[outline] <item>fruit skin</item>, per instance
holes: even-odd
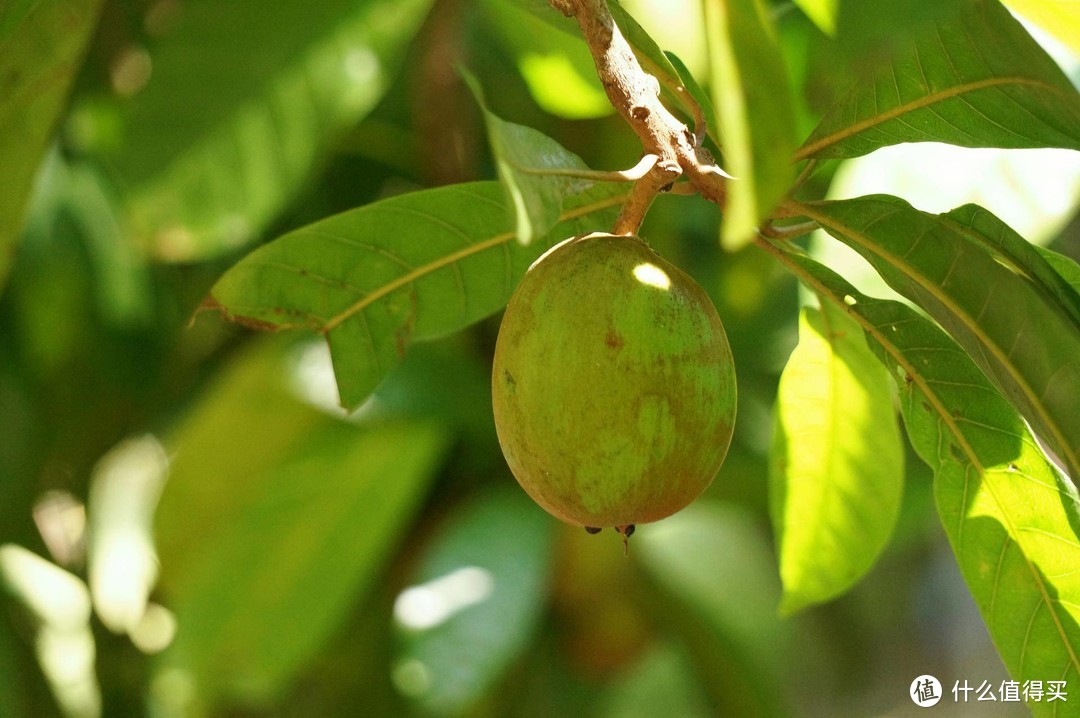
[[[689,276],[660,257],[637,237],[594,234],[561,242],[533,264],[509,302],[497,339],[492,377],[493,407],[498,437],[508,464],[521,486],[539,505],[563,521],[587,527],[621,527],[659,520],[683,508],[703,492],[718,471],[727,453],[735,419],[736,389],[733,359],[722,323],[706,293]]]

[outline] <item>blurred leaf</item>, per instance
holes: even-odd
[[[1060,41],[1066,44],[1075,52],[1080,53],[1080,3],[1058,0],[1003,0],[1004,4],[1013,11],[1034,23]]]
[[[101,0],[51,0],[47,2],[22,2],[0,7],[0,179],[0,288],[2,288],[12,260],[35,177],[58,118],[63,110],[70,86],[79,68],[84,50],[97,21]]]
[[[784,592],[780,605],[781,613],[790,613],[837,596],[848,589],[872,567],[888,541],[898,517],[904,478],[903,448],[894,410],[888,376],[866,345],[860,327],[837,308],[823,302],[820,310],[803,309],[799,342],[780,378],[770,470],[770,499]]]
[[[614,20],[644,70],[658,80],[662,99],[668,107],[682,109],[689,118],[693,115],[687,99],[679,88],[683,88],[684,84],[677,70],[668,57],[634,18],[616,1],[607,5]],[[515,5],[529,12],[553,26],[580,39],[581,34],[576,22],[553,9],[546,0],[509,0]]]
[[[794,178],[791,155],[796,145],[794,111],[782,53],[768,15],[760,0],[707,0],[704,4],[709,45],[713,101],[719,109],[719,133],[724,169],[737,178],[727,183],[728,195],[721,230],[722,245],[731,252],[752,241],[755,230],[789,189]]]
[[[542,109],[552,114],[569,119],[589,119],[607,116],[615,112],[598,79],[591,55],[586,45],[566,32],[562,32],[533,14],[506,0],[483,0],[481,6],[490,19],[490,28],[516,58],[517,66],[533,98]]]
[[[822,32],[828,35],[833,35],[836,30],[839,0],[794,0],[795,4],[805,13]]]
[[[252,0],[223,3],[195,0],[177,6],[174,23],[148,52],[152,70],[145,88],[113,107],[82,106],[72,128],[73,137],[109,169],[124,197],[126,229],[159,257],[187,262],[229,251],[258,237],[311,177],[336,138],[375,106],[391,82],[407,45],[425,14],[431,0],[334,0],[312,3],[290,0],[268,4]],[[119,113],[119,136],[108,136],[109,113]]]
[[[697,679],[695,665],[686,651],[674,645],[664,643],[655,646],[641,657],[631,669],[605,691],[598,714],[603,718],[638,718],[643,715],[654,716],[667,715],[682,718],[705,718],[715,714],[707,697]]]
[[[202,695],[226,694],[243,702],[265,701],[279,695],[345,619],[346,613],[377,577],[434,475],[437,462],[446,447],[446,434],[435,425],[413,421],[369,423],[359,427],[317,414],[290,397],[282,383],[283,360],[278,351],[257,350],[241,357],[190,412],[171,437],[175,461],[157,515],[163,591],[179,622],[179,631],[163,665],[189,671]]]
[[[858,83],[832,107],[796,155],[796,159],[852,157],[868,153],[883,146],[905,142],[938,141],[970,147],[1061,147],[1080,150],[1080,96],[1060,69],[1014,18],[995,0],[968,0],[960,11],[909,41],[872,76]]]
[[[1075,569],[1080,557],[1077,530],[1080,525],[1080,508],[1074,487],[1062,479],[1042,454],[1022,420],[960,348],[938,328],[903,304],[866,297],[826,268],[780,244],[764,244],[765,248],[791,269],[803,282],[857,319],[897,379],[908,436],[920,456],[933,468],[938,510],[965,579],[1013,680],[1046,680],[1045,675],[1072,682],[1080,672],[1077,656],[1080,648],[1080,574]],[[1056,715],[1053,703],[1027,703],[1035,715]]]
[[[212,290],[212,298],[231,319],[266,329],[304,328],[324,333],[330,345],[342,406],[355,409],[401,359],[412,339],[431,338],[458,330],[501,309],[530,263],[557,240],[610,225],[628,189],[621,186],[598,185],[586,193],[566,199],[560,222],[545,238],[526,247],[515,242],[502,187],[496,181],[452,186],[406,194],[343,213],[290,233],[254,251],[225,274]]]
[[[515,487],[506,486],[486,492],[459,509],[426,548],[409,586],[396,599],[394,613],[400,645],[394,669],[395,683],[403,693],[428,712],[440,715],[461,715],[499,681],[515,659],[524,653],[539,623],[546,601],[554,523]]]
[[[1009,269],[988,248],[994,241],[974,242],[965,229],[942,217],[919,212],[900,199],[887,196],[872,196],[853,200],[819,203],[801,208],[826,231],[860,253],[895,290],[920,306],[947,330],[1027,418],[1035,430],[1062,459],[1070,475],[1080,476],[1080,412],[1076,411],[1075,397],[1080,395],[1080,330],[1067,314],[1045,301],[1035,286]]]
[[[0,620],[0,718],[24,718],[32,714],[27,706],[27,691],[24,683],[25,677],[21,666],[19,642],[11,623],[6,614],[4,620]],[[7,602],[0,597],[0,608],[8,609]],[[4,610],[4,615],[10,611]]]
[[[1080,332],[1080,289],[1073,286],[1047,260],[1056,253],[1033,246],[1006,224],[985,209],[976,205],[965,205],[949,212],[942,217],[970,230],[967,235],[976,242],[984,243],[997,258],[1008,262],[1010,269],[1030,282],[1039,290],[1045,302],[1066,314]],[[1059,265],[1072,265],[1074,277],[1080,274],[1080,267],[1066,257],[1057,254]]]
[[[754,521],[739,509],[700,500],[660,523],[639,526],[631,542],[631,555],[639,559],[644,572],[666,593],[665,611],[673,617],[686,613],[691,619],[687,627],[689,635],[708,643],[694,651],[704,678],[715,699],[720,699],[724,714],[745,716],[764,715],[774,716],[787,715],[785,698],[777,688],[784,685],[783,664],[790,648],[790,637],[774,611],[781,594],[771,552]],[[718,669],[714,664],[723,657],[729,660]]]
[[[561,171],[589,171],[588,167],[580,158],[537,130],[503,120],[487,109],[480,86],[470,74],[463,74],[483,112],[489,139],[500,179],[512,207],[518,242],[525,245],[547,234],[561,219],[564,198],[585,191],[593,182],[557,173]]]

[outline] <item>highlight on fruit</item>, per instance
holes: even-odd
[[[726,456],[735,422],[736,386],[733,360],[724,327],[709,297],[691,277],[658,255],[639,238],[597,233],[568,239],[549,250],[531,266],[509,302],[497,338],[492,376],[493,408],[499,441],[508,464],[520,485],[541,507],[560,519],[594,533],[611,526],[626,539],[637,525],[662,519],[687,506],[709,486]]]

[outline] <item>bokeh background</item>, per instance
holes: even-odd
[[[604,99],[584,45],[504,0],[233,0],[11,0],[0,10],[0,149],[35,175],[26,203],[0,227],[18,241],[0,296],[0,585],[0,716],[747,716],[903,716],[919,712],[907,694],[915,676],[933,673],[946,687],[937,715],[1024,715],[1020,704],[952,704],[954,682],[998,684],[1007,677],[956,568],[934,510],[929,471],[909,451],[903,509],[894,537],[877,566],[844,597],[792,617],[777,615],[780,586],[768,520],[766,466],[777,378],[796,342],[800,293],[793,279],[755,247],[725,255],[718,246],[719,210],[695,197],[661,197],[647,218],[643,237],[707,288],[727,326],[739,378],[740,405],[734,443],[722,472],[703,498],[673,518],[637,529],[627,556],[613,531],[591,536],[550,519],[517,488],[499,453],[490,408],[489,372],[497,315],[463,333],[414,347],[365,405],[350,417],[340,410],[327,350],[316,336],[299,332],[270,335],[227,323],[201,306],[215,278],[257,244],[335,212],[426,187],[495,177],[480,113],[456,68],[476,74],[494,113],[546,132],[599,170],[630,167],[641,149]],[[930,212],[981,202],[1031,239],[1080,258],[1080,158],[1066,151],[992,151],[906,145],[822,169],[805,188],[807,195],[842,197],[889,191]],[[951,4],[914,0],[905,8],[844,0],[832,38],[789,2],[772,2],[802,129],[807,134],[839,88],[889,53],[890,33],[930,21]],[[625,0],[626,8],[701,79],[707,65],[698,1]],[[873,295],[887,292],[868,269],[822,236],[812,238],[811,250]],[[1075,82],[1080,66],[1073,50],[1032,28]],[[4,172],[3,194],[20,195],[15,172]]]

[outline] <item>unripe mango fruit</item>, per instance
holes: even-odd
[[[492,380],[494,417],[502,451],[517,481],[540,506],[563,521],[594,529],[611,525],[627,536],[632,525],[664,519],[700,496],[713,479],[727,454],[735,418],[736,388],[733,360],[723,325],[707,294],[690,277],[655,253],[638,237],[595,234],[563,241],[534,263],[510,299],[496,343]]]

